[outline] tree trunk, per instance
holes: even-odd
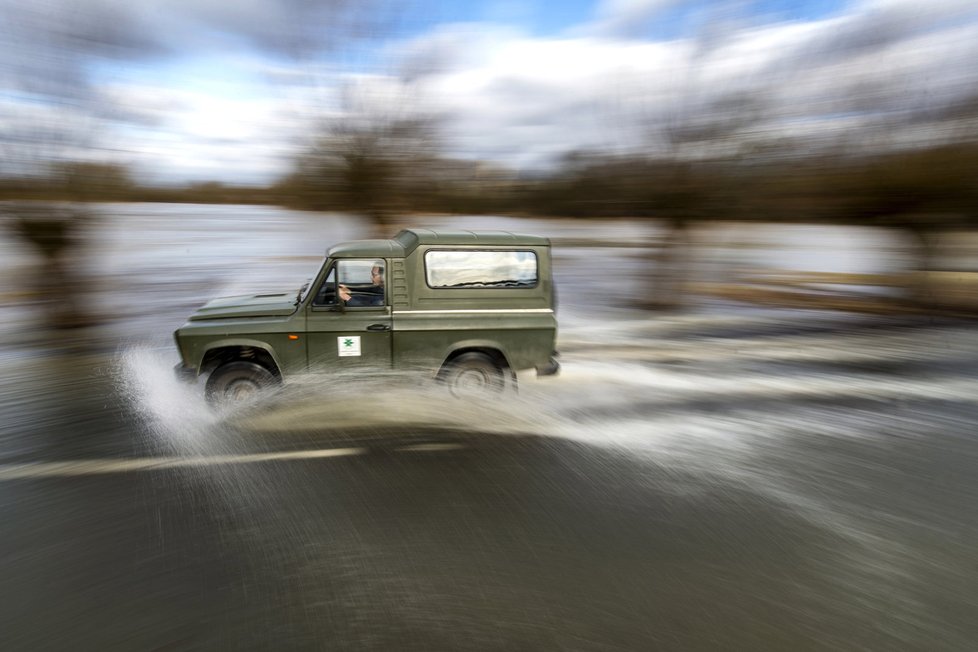
[[[659,246],[649,249],[649,272],[647,294],[639,300],[641,307],[651,310],[670,310],[682,307],[686,300],[685,291],[689,269],[690,247],[690,236],[687,221],[679,219],[667,220],[666,226],[667,230]]]
[[[912,272],[909,276],[908,283],[906,288],[907,298],[912,305],[919,308],[933,308],[940,302],[939,297],[935,296],[933,284],[929,273],[935,271],[937,248],[937,232],[912,226],[908,230],[914,250],[913,257]]]
[[[387,239],[392,238],[395,234],[392,232],[393,228],[393,221],[389,212],[382,207],[374,206],[367,210],[367,218],[370,224],[370,238]]]
[[[90,223],[91,217],[86,210],[76,207],[68,209],[41,204],[20,205],[9,209],[13,217],[13,225],[17,234],[37,250],[41,263],[37,278],[33,279],[40,301],[46,309],[48,322],[56,328],[72,328],[86,325],[90,322],[81,306],[85,303],[78,298],[87,285],[79,276],[81,272],[77,265],[73,267],[72,262],[81,247],[81,233]]]

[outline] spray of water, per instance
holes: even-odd
[[[303,378],[247,408],[214,409],[204,401],[202,384],[184,385],[172,373],[172,351],[133,346],[120,355],[119,384],[161,444],[178,452],[199,452],[230,431],[262,434],[310,431],[342,433],[413,428],[473,434],[521,434],[566,438],[598,446],[613,446],[639,455],[677,456],[697,465],[707,451],[727,460],[735,450],[749,456],[752,447],[771,442],[760,425],[797,409],[799,403],[861,400],[888,406],[909,399],[929,399],[973,402],[978,394],[978,379],[963,376],[907,377],[827,367],[768,368],[763,363],[796,364],[839,361],[919,361],[922,349],[946,356],[978,355],[974,339],[946,331],[929,337],[940,338],[933,346],[919,336],[833,334],[820,339],[776,338],[690,340],[649,335],[650,322],[629,322],[615,327],[582,325],[564,330],[563,337],[569,348],[560,377],[540,379],[522,376],[518,393],[461,400],[452,398],[441,386],[412,374],[388,370],[359,370],[355,373],[333,373]],[[750,421],[733,427],[729,413],[751,411]],[[872,431],[861,431],[854,436],[872,436]]]
[[[201,454],[212,451],[213,434],[221,428],[222,414],[209,408],[204,399],[202,386],[180,383],[173,372],[172,352],[144,346],[133,346],[123,351],[119,357],[116,376],[118,388],[138,415],[162,452],[169,454]]]

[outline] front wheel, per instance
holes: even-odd
[[[207,400],[212,406],[241,405],[253,402],[265,391],[277,384],[278,380],[268,369],[256,363],[239,360],[226,363],[216,368],[211,374],[207,381],[205,388],[205,393]]]
[[[503,371],[493,359],[482,353],[470,352],[461,355],[450,362],[441,374],[440,379],[447,387],[453,396],[458,397],[476,396],[502,392],[505,386]]]

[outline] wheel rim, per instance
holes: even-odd
[[[491,376],[486,370],[473,368],[460,370],[455,376],[451,385],[451,392],[456,398],[469,397],[478,397],[486,394],[493,384]]]
[[[250,379],[237,379],[229,384],[226,388],[224,394],[225,398],[232,402],[242,402],[252,400],[259,394],[260,386],[256,382]]]
[[[488,375],[485,371],[478,369],[468,369],[461,372],[458,376],[455,383],[456,387],[463,390],[470,389],[483,389],[489,386],[490,382]]]

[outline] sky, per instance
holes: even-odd
[[[0,173],[11,173],[42,159],[75,158],[124,162],[145,182],[169,184],[214,180],[229,183],[269,183],[289,172],[297,155],[325,125],[347,116],[434,115],[446,155],[493,162],[518,170],[546,168],[574,151],[665,153],[681,141],[694,156],[696,136],[718,126],[760,146],[785,140],[846,142],[859,147],[960,137],[961,127],[949,119],[955,106],[978,98],[978,3],[973,0],[737,0],[548,0],[133,0],[0,0]]]

